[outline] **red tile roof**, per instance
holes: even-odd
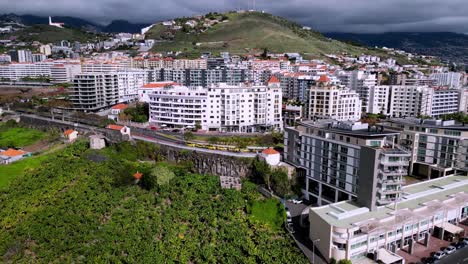
[[[72,129],[70,129],[66,130],[63,134],[65,136],[67,136],[73,133],[74,132],[76,132]]]
[[[177,83],[171,82],[158,82],[156,83],[150,83],[146,84],[141,88],[163,88],[163,87],[175,85]]]
[[[279,79],[275,76],[272,76],[268,82],[269,84],[274,83],[280,83]]]
[[[117,110],[122,110],[127,108],[129,106],[125,104],[118,104],[114,106],[113,105],[112,109]]]
[[[140,180],[142,178],[143,174],[137,171],[137,172],[133,175],[135,179]]]
[[[11,148],[5,151],[1,152],[0,151],[0,155],[4,156],[13,157],[19,156],[22,155],[20,156],[27,154],[27,152],[21,150],[11,149]]]
[[[268,148],[264,150],[263,149],[262,153],[268,155],[273,155],[280,154],[280,153],[272,148]]]
[[[330,80],[326,75],[322,75],[318,80],[318,82],[329,82]]]
[[[125,126],[117,125],[111,125],[113,124],[107,126],[108,129],[117,130],[119,131],[123,129],[124,127]]]

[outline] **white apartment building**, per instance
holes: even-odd
[[[127,70],[123,71],[118,71],[118,76],[119,98],[119,102],[127,102],[132,101],[138,99],[138,90],[146,84],[148,83],[148,75],[146,71],[142,70]]]
[[[432,111],[433,89],[426,86],[391,86],[391,99],[390,106],[388,112],[390,116],[397,117],[425,115],[431,115]]]
[[[73,79],[73,85],[71,89],[70,99],[77,110],[90,111],[95,111],[119,103],[119,76],[117,72],[109,72],[107,73],[83,73],[75,75]]]
[[[23,78],[28,77],[51,77],[51,67],[53,64],[49,62],[41,62],[39,63],[14,63],[6,65],[0,65],[0,79],[6,79],[12,81],[17,81]]]
[[[124,70],[128,68],[125,62],[106,62],[92,61],[88,61],[84,63],[82,63],[82,72],[85,73],[99,73],[112,72],[122,70]]]
[[[7,63],[11,63],[11,56],[6,54],[0,54],[0,64]]]
[[[278,130],[282,130],[282,123],[281,108],[282,104],[281,91],[278,84],[271,84],[267,86],[228,85],[224,83],[216,84],[206,88],[200,87],[190,87],[175,85],[166,85],[163,87],[157,87],[149,94],[150,108],[150,122],[154,123],[160,126],[180,128],[189,128],[194,127],[196,123],[200,123],[203,130],[212,131],[241,132],[249,132],[264,131],[272,129]]]
[[[149,122],[156,124],[161,127],[190,128],[194,128],[196,124],[201,124],[203,119],[205,105],[207,104],[207,89],[200,87],[189,87],[177,85],[167,85],[163,86],[159,86],[149,94],[150,114]]]
[[[406,186],[402,188],[402,198],[395,203],[379,207],[374,210],[368,208],[354,202],[346,201],[309,209],[310,233],[310,241],[315,241],[315,245],[328,262],[333,258],[338,261],[342,259],[348,259],[355,263],[368,263],[367,254],[374,255],[373,260],[383,263],[404,263],[404,258],[394,253],[403,248],[412,255],[416,247],[428,246],[431,242],[430,236],[445,238],[459,234],[463,234],[464,229],[456,224],[468,219],[468,179],[464,176],[450,176]],[[419,246],[417,242],[424,244]]]
[[[371,74],[364,71],[357,70],[352,72],[342,72],[338,74],[338,78],[344,86],[349,88],[357,92],[362,103],[362,112],[370,112],[370,105],[371,89],[377,85],[378,81],[375,74]]]
[[[369,89],[368,109],[366,113],[390,115],[389,107],[390,109],[390,102],[392,101],[391,92],[391,87],[389,86],[374,86]]]
[[[161,88],[172,86],[174,86],[179,85],[171,81],[166,81],[168,82],[154,82],[148,83],[138,88],[138,100],[141,102],[150,103],[150,99],[149,95],[161,90]]]
[[[52,54],[52,50],[50,45],[42,45],[39,47],[39,51],[40,53],[45,55],[48,56]]]
[[[464,76],[462,73],[456,72],[444,72],[442,73],[434,73],[430,75],[430,79],[435,79],[437,83],[437,85],[442,86],[448,86],[449,88],[456,89],[460,89],[463,85],[463,80]]]
[[[70,83],[75,75],[81,73],[81,65],[77,63],[73,63],[75,64],[56,64],[52,66],[51,67],[51,82],[55,84],[64,83]]]
[[[11,56],[12,61],[20,63],[29,63],[33,62],[32,52],[29,50],[12,50],[14,51],[10,51],[9,55]]]
[[[327,83],[319,83],[318,86],[311,87],[308,91],[308,99],[306,112],[307,118],[312,119],[316,118],[321,119],[334,119],[340,121],[346,121],[351,120],[355,121],[361,119],[362,107],[361,100],[359,99],[359,95],[351,89],[334,86]]]

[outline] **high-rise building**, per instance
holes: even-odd
[[[367,124],[356,122],[340,122],[332,120],[320,120],[318,121],[305,121],[294,127],[285,127],[285,143],[284,160],[296,167],[299,175],[305,177],[305,186],[303,193],[305,198],[315,204],[321,205],[350,200],[357,200],[364,206],[371,208],[390,203],[399,197],[401,193],[401,188],[404,182],[403,176],[407,175],[410,153],[399,147],[393,140],[400,134],[394,131],[387,131],[380,127],[371,127]]]
[[[425,120],[414,118],[394,118],[380,124],[399,133],[398,142],[399,144],[409,150],[412,154],[411,164],[409,172],[410,174],[423,177],[430,179],[455,174],[462,174],[466,175],[468,172],[468,125],[457,123],[455,121],[429,120]]]
[[[75,75],[71,89],[70,99],[76,109],[84,111],[95,111],[119,103],[119,80],[117,72],[108,72],[106,73],[83,73]]]
[[[308,119],[334,119],[340,121],[344,121],[351,120],[355,121],[361,119],[361,101],[357,93],[347,88],[343,88],[332,85],[328,82],[328,78],[326,76],[322,76],[317,85],[312,87],[308,90],[308,98],[305,112]]]
[[[464,75],[462,73],[456,72],[445,72],[441,73],[434,73],[430,75],[430,78],[436,80],[438,86],[446,86],[453,89],[459,89],[462,87],[463,83],[463,79]]]
[[[13,62],[24,63],[29,62],[33,62],[33,58],[32,53],[30,50],[13,50],[9,52],[10,57],[11,55],[11,59]]]
[[[150,113],[150,121],[160,126],[183,128],[195,127],[196,122],[200,124],[203,130],[212,131],[239,132],[252,132],[272,130],[282,130],[283,126],[281,112],[282,103],[281,90],[278,83],[271,83],[267,86],[228,85],[224,83],[214,84],[207,87],[190,87],[163,83],[149,93]],[[152,86],[148,83],[147,87]]]

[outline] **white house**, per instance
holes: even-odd
[[[72,129],[67,129],[69,130],[64,131],[63,136],[69,143],[70,141],[70,143],[75,141],[78,137],[78,132]]]
[[[272,166],[276,166],[280,164],[280,153],[272,148],[266,148],[260,155],[260,156],[268,165]]]
[[[120,114],[121,113],[126,109],[128,108],[128,105],[126,104],[121,104],[123,103],[119,104],[118,104],[112,107],[111,108],[111,112],[108,116],[108,118],[113,120],[116,121],[117,121]]]
[[[116,125],[111,125],[113,124],[109,125],[108,124],[107,128],[113,130],[119,131],[122,135],[126,135],[131,136],[130,128],[126,126]]]
[[[0,150],[0,164],[9,164],[16,161],[23,159],[24,157],[28,157],[31,156],[31,153],[20,150],[18,150],[10,148],[4,151]]]

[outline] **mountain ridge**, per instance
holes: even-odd
[[[368,46],[376,46],[400,49],[409,52],[440,57],[442,59],[447,62],[451,62],[468,64],[468,35],[451,32],[398,32],[376,33],[349,33],[329,32],[324,34],[325,36],[339,40],[344,41],[356,42]]]

